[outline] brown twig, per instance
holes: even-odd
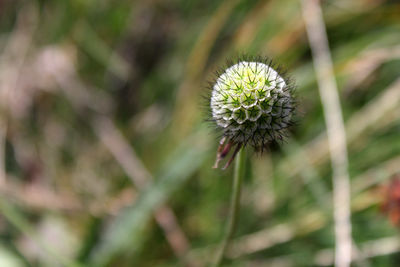
[[[98,115],[98,113],[107,115],[108,111],[101,108],[103,106],[107,109],[109,106],[106,100],[104,102],[102,97],[91,92],[90,94],[85,86],[78,78],[75,72],[73,62],[67,61],[69,58],[64,55],[62,50],[53,49],[52,53],[62,59],[60,63],[67,66],[59,66],[64,70],[68,70],[61,72],[53,69],[50,73],[78,112],[88,109],[93,110],[92,126],[102,142],[107,148],[121,166],[132,182],[140,191],[151,183],[152,177],[136,154],[133,149],[118,130],[110,118],[105,115]],[[181,229],[171,208],[165,204],[155,211],[155,218],[157,222],[163,230],[168,241],[176,256],[182,258],[189,247],[189,243],[185,235]],[[98,105],[96,101],[92,101],[93,97],[97,98],[102,105]],[[53,55],[53,60],[57,57]]]
[[[131,179],[134,185],[141,190],[150,184],[152,180],[152,176],[146,169],[134,152],[130,145],[126,142],[120,132],[116,128],[110,119],[99,116],[93,124],[96,132],[103,143],[109,150],[122,167],[127,174]],[[171,209],[167,205],[163,205],[155,211],[155,218],[157,222],[164,231],[166,237],[177,256],[183,257],[189,248],[189,243],[183,232],[178,225],[177,218]]]

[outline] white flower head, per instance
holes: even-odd
[[[293,117],[294,103],[292,93],[293,86],[289,84],[288,80],[278,73],[278,69],[274,69],[270,61],[261,62],[250,60],[244,60],[232,65],[223,72],[216,80],[212,88],[210,103],[212,119],[223,132],[223,141],[219,150],[224,150],[223,146],[226,140],[228,146],[226,154],[229,152],[229,148],[233,145],[237,145],[239,148],[248,144],[261,151],[265,148],[270,141],[281,140],[284,135],[287,128],[293,124]],[[219,156],[224,157],[222,151]]]

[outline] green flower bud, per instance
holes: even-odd
[[[242,61],[225,70],[217,79],[212,88],[210,104],[212,116],[213,120],[223,132],[223,137],[217,158],[216,168],[219,160],[225,156],[233,145],[237,145],[237,151],[243,146],[249,144],[257,150],[263,150],[270,141],[281,140],[285,130],[292,124],[294,104],[291,92],[292,87],[288,83],[282,76],[267,63]],[[224,142],[227,141],[227,145],[223,147]]]

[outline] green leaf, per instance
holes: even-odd
[[[105,266],[114,258],[121,253],[128,252],[133,255],[139,250],[143,242],[143,231],[147,224],[154,210],[167,200],[172,193],[187,180],[191,177],[194,172],[201,166],[207,154],[206,147],[201,141],[208,139],[202,134],[197,134],[186,141],[168,157],[161,172],[156,177],[155,182],[142,192],[134,205],[124,210],[116,218],[106,231],[102,240],[92,253],[90,263],[94,266]]]

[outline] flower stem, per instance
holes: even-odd
[[[225,253],[230,241],[232,238],[234,233],[238,218],[241,190],[242,179],[243,175],[245,158],[244,155],[243,148],[241,148],[238,153],[236,157],[234,173],[233,190],[231,195],[230,210],[226,232],[220,247],[217,253],[215,261],[213,266],[217,267],[221,265],[224,258]]]

